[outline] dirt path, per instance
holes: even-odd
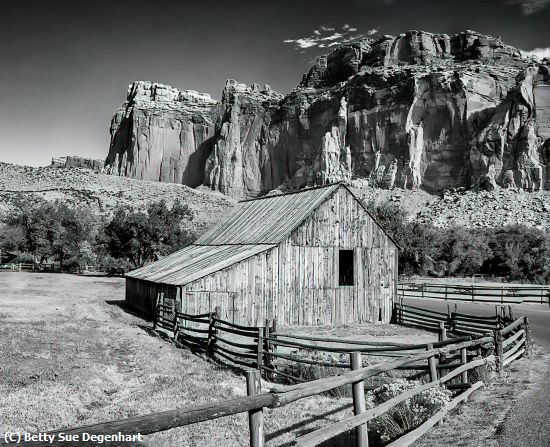
[[[514,403],[507,415],[506,419],[500,426],[497,438],[498,447],[550,447],[550,359],[547,354],[546,361],[535,363],[530,371],[529,380],[524,390]]]

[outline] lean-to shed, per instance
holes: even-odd
[[[396,244],[367,211],[365,207],[344,184],[335,184],[282,195],[271,195],[241,202],[234,212],[199,238],[195,243],[159,261],[126,274],[126,301],[136,309],[151,314],[158,294],[180,301],[182,312],[193,314],[208,312],[220,305],[223,319],[245,325],[262,325],[266,318],[277,318],[279,324],[338,324],[382,321],[389,322],[397,285],[398,256]]]

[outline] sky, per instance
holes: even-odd
[[[136,80],[147,80],[208,93],[219,99],[226,79],[231,78],[248,84],[254,82],[270,84],[277,92],[286,93],[298,84],[316,56],[328,52],[339,43],[362,36],[394,35],[412,29],[451,34],[468,29],[502,37],[503,41],[522,49],[549,52],[550,42],[548,31],[550,0],[296,0],[248,1],[124,0],[0,0],[0,161],[37,166],[49,164],[53,156],[76,155],[93,158],[106,158],[109,144],[109,126],[112,115],[125,99],[128,84]]]

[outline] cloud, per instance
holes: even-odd
[[[550,5],[550,0],[506,0],[508,4],[516,4],[520,6],[524,15],[530,15],[536,13],[549,7]]]
[[[346,31],[353,32],[357,31],[357,29],[353,27],[348,24],[346,24],[341,28]]]
[[[287,39],[282,42],[294,44],[295,49],[301,52],[304,50],[314,48],[328,48],[348,43],[369,37],[370,37],[378,33],[378,28],[369,29],[366,34],[357,32],[357,29],[349,24],[344,24],[339,32],[333,27],[321,26],[314,30],[311,35],[294,39]]]
[[[525,52],[529,55],[534,56],[540,60],[546,58],[550,58],[550,47],[545,47],[547,48],[536,48],[532,50]]]

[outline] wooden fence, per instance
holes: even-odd
[[[550,303],[550,286],[504,284],[500,286],[489,286],[477,284],[466,285],[406,282],[398,284],[398,299],[409,298],[432,299],[507,304],[532,303],[546,304]]]
[[[267,340],[278,348],[283,345],[298,346],[316,350],[320,346],[309,344],[321,338],[279,334],[272,328],[248,328],[220,320],[215,313],[192,315],[181,313],[174,303],[167,304],[158,300],[155,328],[172,332],[176,342],[191,349],[228,359],[239,360],[245,364],[247,396],[220,402],[144,415],[127,419],[56,431],[49,434],[64,433],[70,435],[86,433],[93,435],[116,433],[145,435],[248,411],[250,447],[264,447],[264,409],[283,407],[301,399],[325,393],[340,387],[351,386],[353,400],[354,416],[306,434],[294,440],[297,446],[315,446],[340,434],[351,430],[355,432],[353,446],[368,446],[368,422],[414,396],[430,388],[443,384],[448,388],[458,390],[453,400],[420,426],[390,444],[394,447],[408,446],[425,433],[449,411],[484,384],[481,380],[471,384],[469,371],[496,361],[500,373],[507,364],[530,352],[531,340],[528,318],[522,317],[486,336],[452,338],[426,345],[403,345],[384,343],[376,345],[351,340],[353,346],[333,348],[323,345],[323,349],[333,349],[349,355],[349,370],[340,374],[311,381],[289,385],[277,385],[269,392],[261,392],[260,373],[277,373],[276,368],[266,369],[264,355],[274,357],[275,352],[264,347]],[[391,371],[423,368],[430,378],[427,383],[416,386],[373,408],[367,410],[365,404],[365,380]],[[374,352],[399,353],[394,357],[366,366],[362,365],[363,356]],[[226,337],[234,335],[250,339],[254,343],[240,343]],[[21,444],[34,447],[52,445],[47,442],[38,441]],[[347,344],[350,340],[334,339],[339,344]],[[445,324],[441,321],[442,336],[445,337]],[[73,445],[59,441],[56,446]],[[227,347],[220,351],[220,342]]]
[[[315,446],[339,434],[354,429],[354,446],[367,446],[368,422],[408,399],[434,386],[446,384],[455,379],[465,390],[456,395],[451,402],[419,427],[389,445],[396,447],[409,445],[425,433],[452,408],[465,399],[475,390],[484,385],[481,381],[469,382],[469,371],[495,361],[495,355],[490,352],[496,339],[492,335],[467,341],[458,342],[416,353],[362,367],[362,358],[359,352],[350,353],[352,369],[341,374],[312,381],[283,387],[266,392],[261,391],[260,372],[248,370],[246,374],[248,396],[220,402],[144,415],[118,421],[114,421],[71,429],[58,430],[49,434],[64,433],[70,435],[85,433],[92,434],[119,433],[130,434],[140,433],[144,435],[240,413],[248,412],[250,447],[264,446],[264,409],[283,407],[301,399],[321,394],[343,386],[351,386],[354,405],[354,416],[304,435],[295,440],[295,446]],[[428,361],[430,378],[429,382],[408,390],[376,407],[367,410],[365,406],[364,381],[368,378],[422,361]],[[528,323],[526,319],[519,319],[510,325],[498,331],[497,343],[501,342],[501,348],[496,344],[496,355],[503,354],[498,364],[515,359],[523,349],[527,352],[529,344]],[[437,368],[439,359],[444,356],[450,357],[454,354],[460,354],[460,360],[452,365],[445,365],[445,369]],[[483,357],[467,361],[467,351],[473,349],[487,354]],[[24,444],[33,447],[51,445],[46,442],[37,441]],[[60,442],[58,446],[72,444]]]
[[[395,303],[393,312],[394,322],[402,325],[416,327],[431,331],[440,331],[442,323],[448,334],[459,335],[482,335],[493,332],[502,328],[513,321],[512,311],[510,306],[506,307],[502,306],[495,306],[495,316],[480,316],[471,314],[459,313],[456,306],[454,312],[449,305],[447,313],[430,310],[415,306],[407,305],[399,303]]]
[[[388,342],[376,342],[343,338],[314,337],[310,336],[286,334],[277,330],[276,321],[266,320],[265,327],[248,327],[229,322],[218,318],[219,311],[216,307],[216,312],[193,315],[182,313],[175,302],[165,304],[161,293],[157,301],[154,328],[166,331],[176,344],[196,352],[207,354],[218,361],[239,368],[251,368],[259,370],[265,379],[287,383],[301,383],[306,380],[301,375],[291,372],[295,370],[305,372],[314,367],[320,367],[347,370],[354,369],[348,354],[357,352],[372,359],[401,357],[425,351],[430,348],[443,346],[473,339],[469,333],[462,337],[450,339],[440,333],[438,342],[419,344],[404,344]],[[413,377],[428,373],[428,365],[415,364],[403,369],[414,370]],[[332,357],[326,361],[318,357],[326,353]],[[375,389],[378,384],[369,384],[368,388]],[[405,312],[400,313],[405,316]]]

